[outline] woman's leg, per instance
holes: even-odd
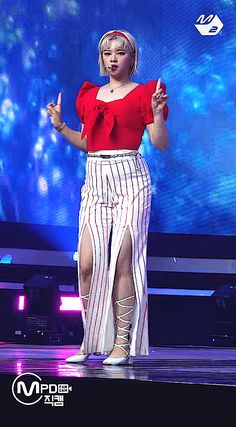
[[[82,237],[80,239],[78,246],[78,253],[79,257],[78,262],[79,287],[79,292],[82,303],[84,308],[85,322],[86,324],[87,310],[89,298],[91,282],[92,272],[93,259],[92,244],[90,238],[89,231],[86,225],[85,225]],[[76,355],[71,356],[66,359],[67,362],[84,362],[87,358],[86,351],[80,348]]]
[[[87,310],[90,292],[91,280],[92,274],[93,258],[92,245],[88,228],[85,224],[83,234],[78,245],[78,253],[79,257],[78,262],[79,287],[80,298],[82,302],[84,308],[85,316],[85,320],[87,316]],[[85,354],[84,351],[79,350],[77,354]]]
[[[86,314],[87,311],[88,301],[90,290],[91,281],[93,264],[93,256],[92,245],[90,237],[89,231],[86,225],[85,226],[84,231],[81,239],[79,257],[79,265],[78,263],[80,286],[80,297],[82,301],[84,308]]]
[[[126,357],[129,353],[129,333],[132,323],[132,316],[135,299],[135,292],[133,280],[132,265],[132,249],[131,238],[129,229],[127,227],[117,260],[115,276],[112,297],[116,324],[115,325],[116,330],[115,339],[115,345],[121,345],[122,347],[115,346],[111,352],[110,357]]]

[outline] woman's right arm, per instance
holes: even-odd
[[[50,117],[50,120],[55,129],[57,129],[66,140],[78,148],[86,152],[88,151],[87,149],[87,145],[86,143],[87,139],[85,136],[82,141],[81,136],[83,128],[84,125],[82,123],[82,127],[81,132],[73,130],[62,121],[61,108],[62,100],[62,96],[61,91],[58,96],[57,104],[56,104],[52,102],[48,104],[47,105],[47,112]],[[62,130],[58,129],[62,128]]]
[[[65,125],[60,133],[66,140],[78,148],[86,152],[88,151],[87,149],[87,145],[86,143],[87,139],[85,136],[82,141],[81,138],[82,133],[84,125],[84,124],[82,124],[81,132],[73,130],[69,126]],[[63,123],[61,122],[60,122],[59,125]]]

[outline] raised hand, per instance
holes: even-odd
[[[154,115],[155,115],[156,112],[158,114],[163,108],[167,102],[168,96],[168,95],[163,93],[163,89],[161,87],[161,78],[159,78],[157,82],[156,89],[152,96],[152,100],[151,102]]]
[[[50,120],[54,127],[59,127],[62,122],[61,108],[62,100],[62,94],[63,93],[59,92],[57,101],[57,105],[53,102],[51,102],[47,104],[47,112],[50,117]]]

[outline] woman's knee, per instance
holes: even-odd
[[[119,277],[124,276],[128,276],[132,274],[132,245],[129,230],[126,230],[126,231],[120,250],[117,260],[116,267],[116,276]]]
[[[81,240],[80,251],[78,247],[78,252],[79,272],[80,276],[83,281],[87,281],[91,279],[93,266],[93,258],[92,245],[88,229],[86,226]]]
[[[79,261],[79,271],[80,277],[83,281],[87,281],[91,279],[93,266],[92,265],[92,260],[91,258],[87,256],[88,257],[83,256]]]

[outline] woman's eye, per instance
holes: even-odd
[[[117,54],[122,55],[123,55],[126,53],[122,51],[121,52],[117,52]],[[110,55],[110,52],[104,52],[103,54],[106,56]]]

